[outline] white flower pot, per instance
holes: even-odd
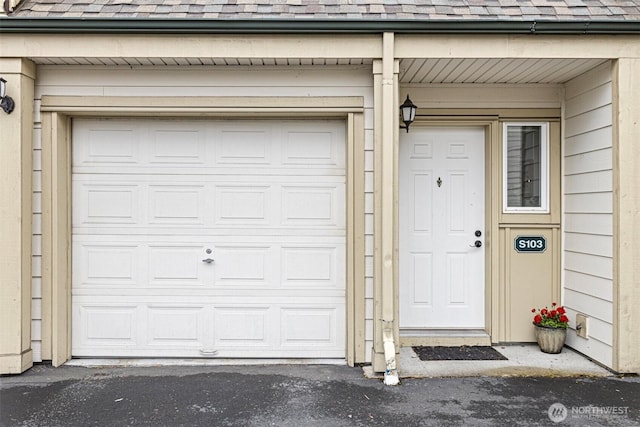
[[[535,329],[535,337],[542,352],[553,354],[557,354],[561,352],[565,342],[567,329],[561,328],[550,328],[534,325]]]

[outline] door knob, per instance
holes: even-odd
[[[214,262],[214,259],[210,258],[205,258],[207,259],[203,259],[202,262],[210,264]]]
[[[482,242],[480,240],[476,240],[473,245],[469,245],[470,247],[474,247],[479,248],[482,246]]]
[[[475,234],[476,237],[480,237],[482,236],[482,232],[480,230],[476,230],[474,234]]]

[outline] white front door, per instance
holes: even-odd
[[[408,134],[402,134],[400,144],[400,224],[400,271],[400,328],[407,329],[475,329],[484,327],[484,244],[485,240],[484,161],[484,129],[479,127],[415,127]]]

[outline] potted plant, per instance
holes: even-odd
[[[551,310],[546,307],[539,310],[533,308],[531,313],[535,313],[533,320],[536,340],[542,352],[554,354],[560,353],[565,342],[566,338],[566,333],[569,321],[564,306],[559,306],[553,301]]]

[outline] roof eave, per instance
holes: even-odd
[[[616,20],[551,21],[545,20],[514,21],[510,20],[389,20],[306,19],[256,19],[246,20],[139,18],[46,18],[0,17],[0,33],[131,34],[194,34],[241,33],[266,34],[289,33],[308,34],[331,33],[377,33],[386,32],[428,34],[608,34],[640,34],[640,21]]]

